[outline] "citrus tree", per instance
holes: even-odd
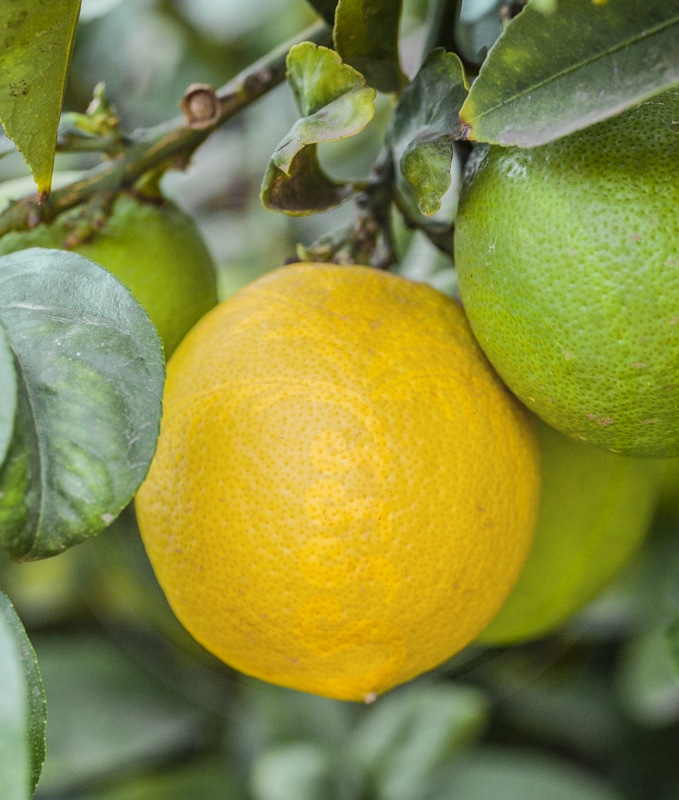
[[[675,0],[288,0],[275,2],[12,0],[0,14],[0,389],[0,786],[2,799],[147,800],[154,798],[530,800],[670,800],[679,794],[676,754],[679,711],[678,516],[679,392],[679,2]]]

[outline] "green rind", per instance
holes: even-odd
[[[539,514],[534,542],[521,575],[505,604],[480,637],[484,644],[503,645],[536,638],[551,633],[601,592],[636,554],[650,528],[663,475],[663,464],[659,461],[624,457],[573,441],[543,423],[538,423],[543,479]]]
[[[679,170],[679,90],[673,90],[627,113],[577,134],[532,150],[513,148],[481,148],[475,155],[462,192],[456,225],[455,254],[462,299],[475,335],[495,368],[519,399],[551,425],[574,438],[623,453],[656,457],[679,455],[679,220],[679,183],[671,177]]]
[[[163,340],[166,357],[169,357],[189,329],[217,302],[215,267],[211,256],[193,220],[171,201],[146,201],[127,192],[117,195],[112,211],[103,228],[92,233],[91,237],[71,249],[105,267],[127,286],[147,312]],[[64,249],[81,209],[59,216],[51,225],[42,225],[28,231],[10,232],[0,238],[0,255],[34,247]]]

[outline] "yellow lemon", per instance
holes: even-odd
[[[176,615],[193,636],[214,654],[244,673],[289,687],[344,700],[368,700],[438,665],[477,636],[500,607],[521,570],[534,531],[539,493],[539,454],[530,419],[499,380],[474,341],[460,305],[430,287],[366,267],[300,264],[274,270],[210,311],[185,338],[168,365],[163,422],[156,456],[136,501],[139,524],[150,561]]]
[[[476,338],[505,382],[527,406],[562,433],[601,447],[633,455],[666,457],[679,455],[679,185],[679,89],[656,96],[633,109],[587,129],[533,149],[481,147],[472,159],[461,194],[455,234],[455,256],[462,300]]]
[[[479,639],[486,644],[503,645],[540,637],[553,631],[602,591],[637,552],[650,528],[664,471],[664,461],[625,457],[572,440],[543,423],[538,423],[537,429],[541,452],[542,488],[537,527],[531,550],[521,575],[504,605]]]
[[[173,203],[165,199],[145,199],[124,191],[117,196],[105,225],[71,249],[106,268],[127,286],[149,315],[158,330],[165,348],[168,357],[194,323],[217,302],[215,267],[211,256],[193,220]],[[0,238],[0,256],[31,247],[63,249],[81,210],[77,209],[61,214],[52,224],[40,225],[30,230],[8,232]],[[11,196],[12,184],[3,188],[3,194]]]

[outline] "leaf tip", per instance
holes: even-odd
[[[38,205],[44,205],[50,197],[52,185],[52,177],[51,171],[47,179],[34,177],[38,193]]]

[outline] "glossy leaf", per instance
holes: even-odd
[[[16,406],[16,377],[12,353],[2,325],[0,325],[0,385],[1,389],[0,394],[0,468],[4,461],[13,431]]]
[[[147,315],[125,287],[106,270],[74,253],[33,248],[0,258],[0,317],[14,352],[19,380],[16,424],[8,456],[0,472],[0,537],[5,548],[14,559],[39,558],[57,553],[107,527],[131,499],[146,473],[155,448],[159,424],[164,368],[160,340]]]
[[[318,143],[335,141],[355,135],[369,123],[374,114],[375,90],[366,86],[363,78],[356,70],[342,63],[335,51],[306,42],[291,48],[287,61],[288,79],[302,115],[285,138],[280,142],[269,163],[261,191],[262,201],[267,208],[293,214],[306,214],[329,209],[342,203],[353,191],[351,184],[344,182],[336,182],[322,171],[315,149]]]
[[[395,111],[389,132],[389,142],[393,153],[398,189],[405,203],[418,213],[430,216],[438,211],[443,197],[451,183],[451,165],[453,157],[453,141],[463,138],[458,113],[468,91],[462,65],[457,55],[439,49],[431,52],[414,80],[406,89]]]
[[[506,145],[535,146],[560,137],[620,112],[643,100],[679,83],[679,2],[666,0],[593,2],[589,0],[558,0],[555,13],[544,13],[530,4],[508,25],[489,53],[461,111],[469,139]]]
[[[46,708],[44,690],[35,654],[21,622],[7,596],[0,590],[0,784],[3,800],[27,800],[32,796],[39,779],[45,755]]]
[[[345,62],[354,67],[365,76],[368,83],[382,92],[398,92],[407,81],[400,67],[398,43],[399,26],[403,0],[339,0],[335,17],[334,30],[334,38],[335,48]]]
[[[50,190],[55,148],[60,115],[80,8],[80,0],[41,0],[40,4],[32,0],[14,0],[0,4],[0,121],[31,169],[40,194],[46,197]]]

